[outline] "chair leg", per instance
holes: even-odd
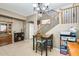
[[[36,52],[37,54],[37,49],[38,43],[36,43]]]
[[[50,53],[51,51],[51,46],[50,48]]]
[[[42,55],[43,51],[42,48],[43,50],[42,44],[40,44],[41,46],[41,57]]]
[[[51,52],[52,47],[53,49],[53,43],[51,39],[50,51]]]
[[[51,49],[53,49],[53,41],[51,39]]]
[[[43,51],[43,44],[40,43],[41,55],[42,57]],[[38,43],[36,43],[36,52],[37,54]]]

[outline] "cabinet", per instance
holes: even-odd
[[[12,42],[12,35],[3,35],[5,36],[0,36],[0,46],[7,45],[7,44],[11,44]]]
[[[24,33],[22,32],[18,32],[20,33],[14,33],[14,42],[16,42],[24,40]]]

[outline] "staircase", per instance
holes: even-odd
[[[60,16],[59,15],[59,13],[55,13],[49,12],[49,14],[46,14],[42,17],[40,18],[43,19],[41,18],[45,19],[50,19],[50,24],[46,24],[42,25],[42,23],[38,31],[43,34],[44,34],[49,31],[53,28],[59,24],[79,24],[79,6],[73,6],[75,7],[65,8],[67,9],[62,9],[60,13],[62,15]],[[60,17],[61,18],[60,20],[59,17]],[[52,14],[52,15],[51,16],[51,14]],[[60,22],[59,23],[59,21],[60,21]]]
[[[50,24],[42,24],[40,25],[40,29],[38,31],[43,34],[44,34],[48,31],[54,27],[59,24],[59,15],[57,14],[55,15],[54,13],[54,16],[51,16],[47,14],[43,15],[43,17],[46,17],[42,19],[49,19],[50,20]]]

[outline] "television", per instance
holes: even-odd
[[[7,32],[7,24],[0,24],[0,31],[1,33],[6,32]]]

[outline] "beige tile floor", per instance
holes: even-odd
[[[27,41],[22,41],[12,44],[7,45],[5,46],[1,46],[0,49],[0,56],[41,56],[39,51],[36,53],[37,52],[33,51],[32,46],[32,40],[25,40]],[[49,50],[48,56],[65,56],[61,54],[60,54],[59,50],[55,48],[53,49],[52,49],[51,53]],[[45,52],[44,51],[43,56],[45,56]]]

